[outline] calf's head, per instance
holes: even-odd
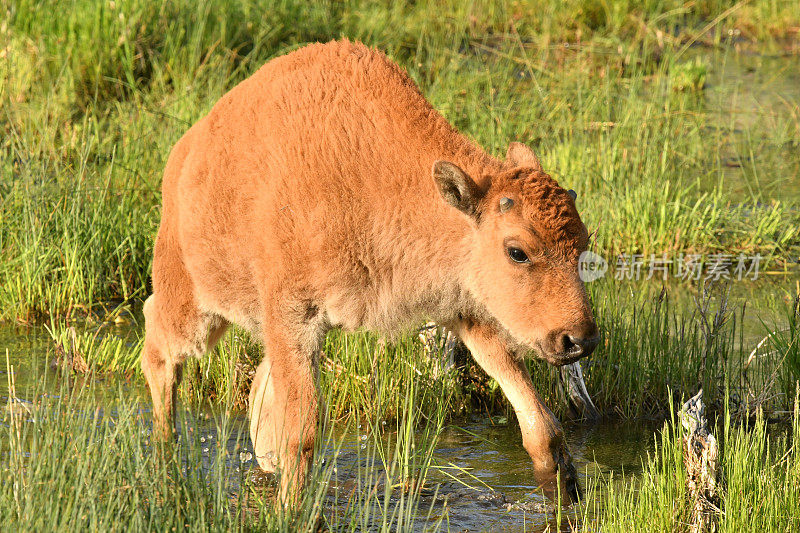
[[[506,171],[480,180],[480,185],[453,163],[438,160],[433,167],[434,179],[443,198],[472,221],[472,231],[467,243],[469,247],[465,280],[468,289],[506,331],[516,350],[535,349],[542,358],[555,365],[567,364],[590,354],[599,341],[599,335],[578,268],[579,255],[588,247],[588,233],[576,210],[574,193],[563,189],[543,171],[537,158],[529,148],[519,143],[513,143],[508,149]]]

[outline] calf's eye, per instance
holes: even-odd
[[[530,261],[528,257],[523,250],[515,247],[508,247],[507,252],[509,256],[514,262],[521,263],[529,263]]]

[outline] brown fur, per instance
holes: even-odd
[[[560,425],[534,391],[520,357],[531,348],[556,365],[586,354],[567,353],[564,337],[591,338],[598,335],[576,265],[588,238],[571,197],[548,176],[528,147],[512,142],[506,161],[494,159],[459,133],[431,107],[408,76],[382,54],[357,43],[345,41],[311,45],[271,61],[223,97],[173,148],[163,178],[163,215],[154,251],[153,294],[145,304],[146,339],[142,365],[153,396],[156,427],[168,437],[181,365],[187,356],[201,356],[234,321],[261,339],[265,352],[251,392],[251,432],[260,466],[294,474],[282,476],[281,497],[288,503],[302,485],[311,457],[317,423],[317,355],[326,331],[333,327],[396,332],[427,318],[452,328],[463,339],[479,363],[498,380],[519,416],[524,442],[538,472],[552,476],[559,464],[563,476],[572,475]],[[508,242],[527,252],[532,264],[516,264],[508,257]],[[501,214],[498,201],[511,197],[514,206]]]

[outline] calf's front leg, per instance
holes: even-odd
[[[291,341],[285,337],[285,328],[271,327],[264,332],[264,357],[257,369],[250,392],[250,432],[256,458],[259,465],[265,471],[280,470],[280,484],[277,502],[287,507],[295,507],[299,502],[312,462],[318,418],[318,403],[316,385],[316,369],[313,363],[313,354],[297,347],[301,343]]]
[[[576,474],[560,423],[544,403],[532,383],[530,375],[523,361],[509,350],[492,327],[467,320],[462,320],[452,328],[467,346],[476,362],[493,378],[497,381],[516,412],[522,435],[523,445],[532,459],[537,480],[551,497],[555,495],[558,483],[573,502],[577,501],[580,490]]]

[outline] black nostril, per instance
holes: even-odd
[[[564,352],[571,354],[579,354],[583,351],[582,344],[582,339],[571,335],[567,334],[564,339]]]

